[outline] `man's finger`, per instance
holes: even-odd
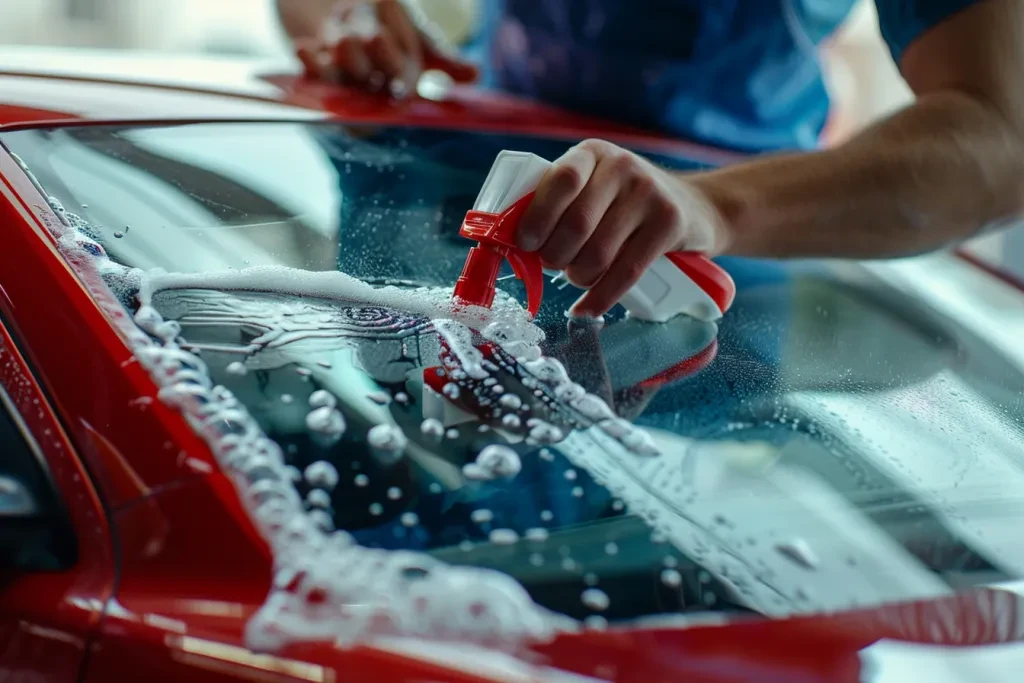
[[[378,3],[378,15],[381,23],[387,27],[404,53],[418,61],[422,61],[422,43],[419,32],[400,3],[395,0],[385,0]]]
[[[539,250],[545,264],[552,268],[563,269],[573,261],[595,233],[605,214],[619,193],[622,184],[620,175],[613,160],[607,157],[597,162],[591,179],[573,202],[565,211],[543,246]]]
[[[471,83],[477,80],[480,70],[472,63],[450,54],[437,47],[428,36],[422,36],[423,44],[423,69],[428,70],[437,70],[447,73],[456,83]]]
[[[601,316],[614,306],[640,278],[653,261],[665,253],[666,246],[663,239],[656,238],[656,233],[645,226],[632,233],[613,263],[595,285],[581,296],[570,309],[570,314],[574,317],[595,318]]]
[[[377,34],[366,42],[366,52],[375,70],[383,74],[388,80],[402,77],[406,71],[406,57],[388,28],[381,26]]]
[[[318,78],[320,75],[320,68],[316,58],[316,52],[319,48],[315,41],[303,41],[298,43],[296,53],[303,67],[303,74],[305,78]]]
[[[372,63],[366,52],[367,47],[364,39],[358,36],[346,36],[333,47],[334,61],[345,77],[360,83],[364,82],[370,77],[372,70]]]
[[[637,230],[644,220],[644,207],[628,193],[620,193],[604,214],[590,239],[566,270],[566,275],[573,284],[585,288],[593,286],[606,270],[611,267],[627,239]]]
[[[536,250],[548,240],[555,226],[561,219],[566,210],[585,188],[595,170],[596,157],[588,148],[577,146],[570,150],[552,165],[544,175],[536,190],[535,196],[524,216],[517,234],[517,243],[520,248],[530,252]]]

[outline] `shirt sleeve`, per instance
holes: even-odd
[[[916,38],[937,24],[970,6],[986,0],[875,0],[878,12],[881,34],[898,66],[905,50]]]

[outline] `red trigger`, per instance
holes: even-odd
[[[540,258],[538,252],[525,252],[511,248],[506,255],[517,277],[523,281],[527,295],[527,308],[531,318],[537,316],[543,295],[543,272]]]
[[[522,217],[534,196],[532,192],[518,200],[500,215],[473,210],[468,213],[460,231],[460,235],[478,241],[477,246],[470,250],[461,275],[455,286],[454,295],[455,299],[467,304],[491,307],[495,293],[495,286],[502,257],[509,261],[517,277],[522,280],[527,292],[527,308],[532,318],[536,316],[541,304],[543,293],[543,272],[539,253],[521,251],[515,245],[515,235]]]

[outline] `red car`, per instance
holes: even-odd
[[[1019,290],[951,254],[875,264],[720,260],[738,285],[734,306],[718,324],[680,317],[658,326],[613,311],[602,326],[568,324],[563,313],[579,292],[549,286],[534,324],[520,316],[521,286],[506,279],[493,319],[467,320],[445,308],[469,246],[457,231],[497,152],[511,147],[553,158],[580,137],[608,137],[675,168],[702,168],[732,162],[737,156],[471,90],[394,103],[289,76],[263,76],[253,64],[11,51],[0,54],[0,433],[0,680],[48,681],[811,681],[906,680],[1017,680],[1023,631],[1017,581],[1024,573],[1024,351],[1024,300]]]

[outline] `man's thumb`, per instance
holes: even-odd
[[[429,42],[424,48],[423,69],[428,70],[437,70],[445,72],[457,83],[472,83],[479,77],[479,69],[473,64],[441,49]]]

